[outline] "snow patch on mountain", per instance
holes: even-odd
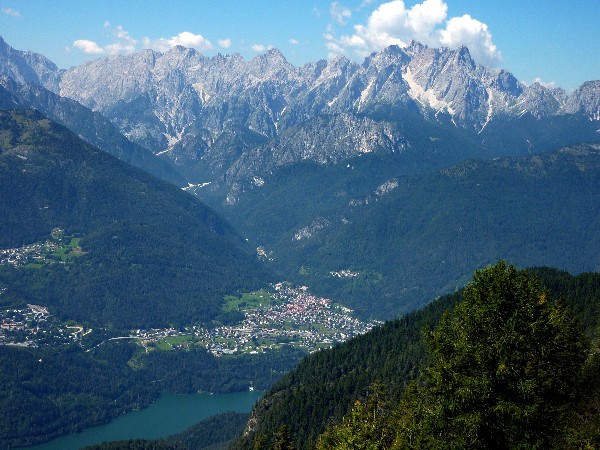
[[[410,87],[408,94],[420,103],[425,106],[435,110],[436,112],[447,111],[452,117],[455,113],[450,104],[443,100],[438,99],[434,90],[432,89],[425,89],[414,78],[409,66],[403,74],[404,78]]]

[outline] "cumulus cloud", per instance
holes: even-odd
[[[294,38],[291,38],[287,41],[291,44],[294,45],[298,45],[300,43],[299,40],[298,40]]]
[[[107,52],[95,42],[90,40],[81,39],[73,41],[73,47],[82,51],[87,54],[103,54]]]
[[[3,7],[5,8],[1,8],[1,10],[3,14],[15,17],[20,17],[21,15],[19,11],[8,7]]]
[[[109,21],[105,21],[103,26],[110,34],[111,42],[106,45],[101,45],[94,41],[85,39],[80,39],[73,42],[72,48],[80,50],[88,54],[105,54],[109,55],[126,54],[131,54],[138,50],[138,44],[142,44],[144,48],[151,48],[160,51],[166,51],[178,45],[203,51],[209,50],[213,48],[212,43],[201,35],[184,31],[170,38],[160,38],[155,40],[145,37],[140,41],[134,38],[120,25],[113,27]],[[218,42],[221,47],[228,48],[231,44],[231,39],[223,39]]]
[[[366,24],[356,24],[352,34],[338,37],[329,32],[325,35],[325,44],[331,55],[352,53],[363,58],[374,51],[378,51],[392,44],[406,46],[412,39],[434,47],[443,46],[457,48],[463,45],[468,46],[474,58],[481,63],[494,65],[501,61],[501,55],[493,42],[491,33],[485,24],[467,15],[447,19],[447,5],[444,0],[424,0],[408,9],[403,0],[394,0],[380,4],[370,15]]]
[[[144,45],[145,47],[160,51],[166,51],[178,45],[188,48],[193,48],[199,51],[204,51],[212,49],[213,47],[212,43],[201,35],[192,33],[187,31],[184,31],[170,38],[160,38],[157,40],[144,39]]]
[[[330,4],[330,13],[332,18],[338,23],[342,25],[345,25],[352,14],[351,10],[349,8],[342,5],[339,2],[335,1]]]
[[[231,47],[232,43],[231,39],[227,38],[219,40],[218,41],[218,45],[222,48],[227,49]]]
[[[468,47],[474,59],[482,63],[494,65],[502,61],[501,55],[496,46],[492,40],[492,36],[486,24],[472,18],[468,14],[461,17],[455,17],[448,20],[446,28],[439,31],[440,41],[442,45],[453,48],[463,45]]]
[[[111,30],[112,42],[104,46],[100,46],[97,42],[85,39],[80,39],[73,42],[72,47],[80,50],[87,54],[94,54],[98,55],[103,54],[113,55],[122,54],[130,54],[136,51],[137,40],[131,37],[127,31],[120,25],[113,28],[111,27],[109,22],[107,20],[104,24],[104,28]]]
[[[533,83],[537,83],[544,87],[549,88],[547,89],[552,89],[557,87],[557,85],[555,81],[552,81],[548,82],[543,80],[539,77],[536,77],[533,82]]]
[[[256,52],[263,52],[268,48],[263,44],[253,44],[252,46],[251,44],[251,49]]]
[[[137,40],[132,38],[127,31],[123,29],[123,27],[119,25],[112,30],[114,39],[115,41],[105,47],[106,52],[111,55],[122,54],[130,54],[136,51]]]

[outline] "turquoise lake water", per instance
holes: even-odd
[[[185,395],[163,394],[159,399],[146,409],[128,413],[107,424],[87,429],[79,433],[68,435],[47,443],[31,447],[24,448],[20,450],[76,450],[86,446],[108,441],[135,439],[139,438],[148,439],[154,439],[168,436],[177,433],[206,418],[226,411],[243,412],[249,412],[256,401],[260,396],[261,392],[243,392],[227,394],[193,394]]]

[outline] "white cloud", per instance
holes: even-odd
[[[74,40],[72,47],[80,50],[87,54],[106,54],[110,55],[125,54],[130,54],[136,51],[137,47],[137,40],[131,37],[127,31],[120,25],[112,28],[109,22],[105,20],[103,27],[111,31],[113,42],[102,47],[97,42],[85,39]]]
[[[348,19],[351,19],[352,13],[350,9],[342,5],[339,2],[335,1],[330,4],[330,8],[329,10],[332,18],[338,23],[342,25],[346,24]]]
[[[544,87],[551,89],[556,88],[557,86],[556,82],[554,81],[547,82],[543,80],[539,77],[536,77],[533,82],[533,83],[537,83],[543,86]]]
[[[231,39],[227,38],[219,40],[218,41],[218,45],[222,48],[227,49],[231,47],[232,43]]]
[[[134,38],[120,25],[112,27],[109,21],[105,21],[103,27],[109,31],[111,36],[112,42],[103,46],[99,45],[97,42],[85,39],[81,39],[74,41],[72,47],[80,50],[88,54],[106,54],[110,55],[125,54],[131,54],[138,50],[138,40]],[[179,45],[188,48],[193,48],[199,51],[211,50],[214,46],[210,41],[201,35],[192,33],[187,31],[183,31],[175,36],[168,38],[160,38],[155,40],[145,37],[140,41],[144,48],[151,48],[160,51],[167,51],[172,48]],[[227,38],[217,41],[222,48],[228,48],[231,44],[231,40]]]
[[[1,8],[2,13],[11,16],[16,17],[20,17],[21,15],[19,11],[8,7],[3,7],[5,8]]]
[[[332,59],[338,56],[342,55],[346,55],[347,53],[346,49],[342,47],[336,43],[332,41],[328,41],[325,45],[329,51],[328,54],[328,58]]]
[[[107,52],[95,42],[90,40],[79,39],[73,42],[73,48],[77,48],[87,54],[103,54]]]
[[[184,31],[170,38],[160,38],[157,40],[151,40],[147,38],[144,39],[144,43],[145,47],[154,49],[160,51],[167,51],[172,48],[179,45],[188,48],[193,48],[199,51],[204,51],[212,49],[213,47],[212,43],[201,35],[192,33],[187,31]]]
[[[444,0],[424,0],[407,9],[404,0],[394,0],[381,4],[371,13],[366,24],[355,24],[353,34],[336,37],[329,31],[325,36],[325,44],[331,55],[352,53],[363,58],[374,51],[378,51],[392,44],[406,46],[412,39],[434,47],[445,46],[456,49],[462,45],[468,46],[473,56],[478,62],[486,64],[496,64],[501,61],[501,55],[493,42],[491,33],[486,24],[472,18],[468,15],[447,19],[447,5]],[[361,6],[368,4],[364,1]]]
[[[267,48],[265,45],[261,44],[253,44],[251,47],[253,51],[260,53],[260,52],[264,52]]]
[[[462,45],[467,46],[475,60],[484,64],[494,65],[499,63],[502,59],[501,54],[492,40],[492,36],[486,24],[472,18],[468,14],[461,17],[455,17],[450,19],[447,23],[446,28],[440,31],[440,43],[445,46],[452,48],[458,47]]]
[[[111,55],[122,54],[130,54],[135,52],[136,48],[137,40],[133,39],[125,29],[124,31],[123,26],[119,25],[113,29],[113,35],[115,42],[106,46],[105,47],[106,52]],[[108,24],[108,28],[110,28],[110,24]],[[105,22],[106,27],[107,22]]]
[[[357,11],[359,11],[366,7],[374,2],[374,0],[363,0],[357,9]]]
[[[297,45],[301,42],[300,41],[294,38],[291,38],[287,41],[291,44],[293,45]]]

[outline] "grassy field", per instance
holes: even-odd
[[[242,293],[241,296],[232,296],[234,295],[225,296],[225,302],[222,308],[224,312],[249,310],[268,306],[277,303],[271,296],[269,292],[265,290],[260,290],[249,293]]]

